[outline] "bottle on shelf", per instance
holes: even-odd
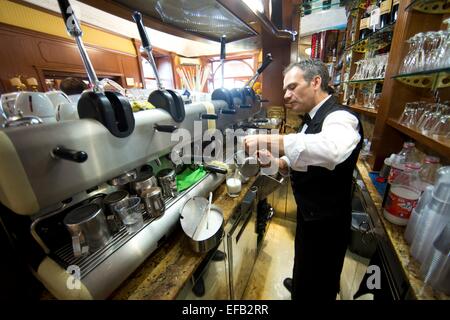
[[[380,5],[381,7],[382,0],[377,0],[372,6],[371,10],[370,25],[372,32],[376,32],[379,28],[380,30],[380,18],[381,12]]]
[[[392,0],[383,0],[381,1],[380,2],[380,22],[379,26],[381,30],[383,28],[385,27],[391,23],[391,14],[392,4]]]
[[[392,7],[390,15],[390,23],[392,24],[396,22],[398,17],[399,6],[400,0],[393,0],[392,3]]]
[[[359,38],[359,40],[363,40],[367,38],[371,33],[370,26],[370,8],[371,10],[370,0],[368,0],[366,6],[366,8],[361,17],[359,29],[360,29]]]
[[[421,193],[420,188],[421,184],[419,175],[420,163],[412,163],[410,162],[405,164],[405,170],[398,175],[393,181],[387,197],[383,212],[386,219],[394,224],[403,226],[407,224],[413,209],[415,208],[420,197]]]

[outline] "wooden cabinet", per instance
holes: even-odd
[[[430,1],[420,0],[401,0],[399,5],[398,18],[395,24],[386,28],[391,28],[390,43],[389,58],[384,79],[368,79],[366,83],[371,81],[382,83],[381,97],[378,110],[370,110],[357,103],[350,105],[351,109],[361,114],[363,119],[373,124],[373,132],[365,132],[372,142],[370,163],[373,170],[379,170],[385,158],[391,154],[399,152],[404,141],[410,140],[415,141],[417,148],[424,153],[438,155],[442,163],[448,164],[450,160],[450,138],[426,135],[411,127],[406,127],[398,121],[407,102],[421,101],[436,102],[450,100],[450,69],[443,69],[439,71],[429,71],[417,72],[413,74],[399,75],[399,71],[410,47],[406,41],[419,32],[437,31],[447,29],[442,21],[450,16],[450,9],[446,1],[435,0],[431,6]],[[355,62],[367,56],[365,47],[369,41],[355,41],[359,36],[359,28],[355,28],[353,43],[351,37],[353,24],[358,25],[363,9],[356,8],[349,16],[349,23],[347,31],[347,45],[352,53],[348,63],[345,68],[349,76],[347,80],[349,86],[364,85],[355,81],[348,81],[355,72]],[[386,30],[379,30],[377,35],[372,35],[373,39],[377,37],[382,39],[381,34]],[[342,100],[347,103],[348,94]]]

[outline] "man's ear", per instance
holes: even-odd
[[[315,76],[312,81],[313,83],[314,90],[315,89],[320,89],[322,80],[320,76]]]

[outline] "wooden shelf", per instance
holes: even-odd
[[[406,135],[420,143],[428,147],[442,155],[446,157],[446,158],[450,158],[450,138],[434,138],[424,135],[420,132],[412,128],[407,127],[399,123],[398,120],[392,119],[388,119],[387,122],[388,125]]]
[[[377,114],[377,111],[374,109],[370,109],[366,108],[359,104],[355,104],[348,107],[350,108],[350,109],[361,114],[376,118]]]

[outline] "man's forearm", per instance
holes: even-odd
[[[278,149],[279,157],[283,156],[285,155],[284,148],[284,142],[283,135],[278,135],[268,135],[269,139],[267,139],[268,141],[268,145],[269,149],[273,152],[274,149],[272,148],[275,147],[277,143],[278,145]]]

